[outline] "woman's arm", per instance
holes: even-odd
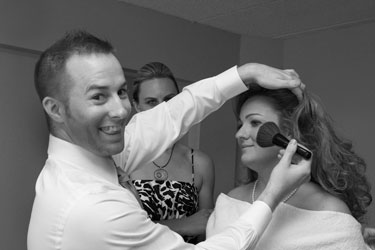
[[[199,210],[205,209],[209,209],[206,220],[205,219],[205,224],[207,224],[208,218],[214,207],[214,201],[213,197],[215,182],[215,169],[213,161],[209,156],[200,150],[196,150],[195,153],[196,165],[195,163],[197,176],[201,176],[202,180],[202,184],[199,193]],[[205,230],[198,236],[197,242],[205,240],[206,236]],[[205,225],[204,229],[206,229],[206,225]]]
[[[213,195],[215,182],[215,170],[213,160],[206,154],[199,150],[194,150],[194,160],[196,176],[201,179],[202,182],[199,191],[199,209],[213,209],[214,205]]]

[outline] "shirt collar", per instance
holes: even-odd
[[[118,179],[115,165],[113,160],[111,157],[107,158],[96,155],[92,153],[77,145],[73,144],[69,142],[56,137],[50,134],[49,139],[48,152],[48,156],[66,162],[93,174],[110,182],[114,184],[118,184]]]

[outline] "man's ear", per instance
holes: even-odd
[[[58,100],[54,98],[48,96],[43,99],[42,104],[45,111],[54,122],[60,123],[64,121],[65,119],[65,108],[63,104]]]

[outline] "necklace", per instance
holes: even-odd
[[[258,179],[257,179],[254,184],[252,192],[252,203],[254,203],[255,199],[255,195],[256,187],[258,183]],[[285,203],[288,200],[296,193],[297,189],[297,188],[295,189],[285,198],[283,199],[285,200],[281,201]]]
[[[153,161],[152,162],[158,169],[157,168],[154,172],[154,178],[157,180],[166,180],[168,177],[168,173],[164,168],[170,163],[173,153],[175,146],[175,144],[172,146],[171,153],[168,160],[165,164],[161,166],[157,164]]]

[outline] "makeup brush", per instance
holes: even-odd
[[[284,135],[280,134],[280,130],[278,126],[273,122],[265,122],[259,129],[257,135],[256,140],[259,146],[264,147],[270,147],[274,145],[275,145],[279,146],[283,148],[286,148],[290,140],[285,137]],[[297,146],[297,153],[301,156],[306,159],[310,159],[312,154],[311,151],[299,144]]]

